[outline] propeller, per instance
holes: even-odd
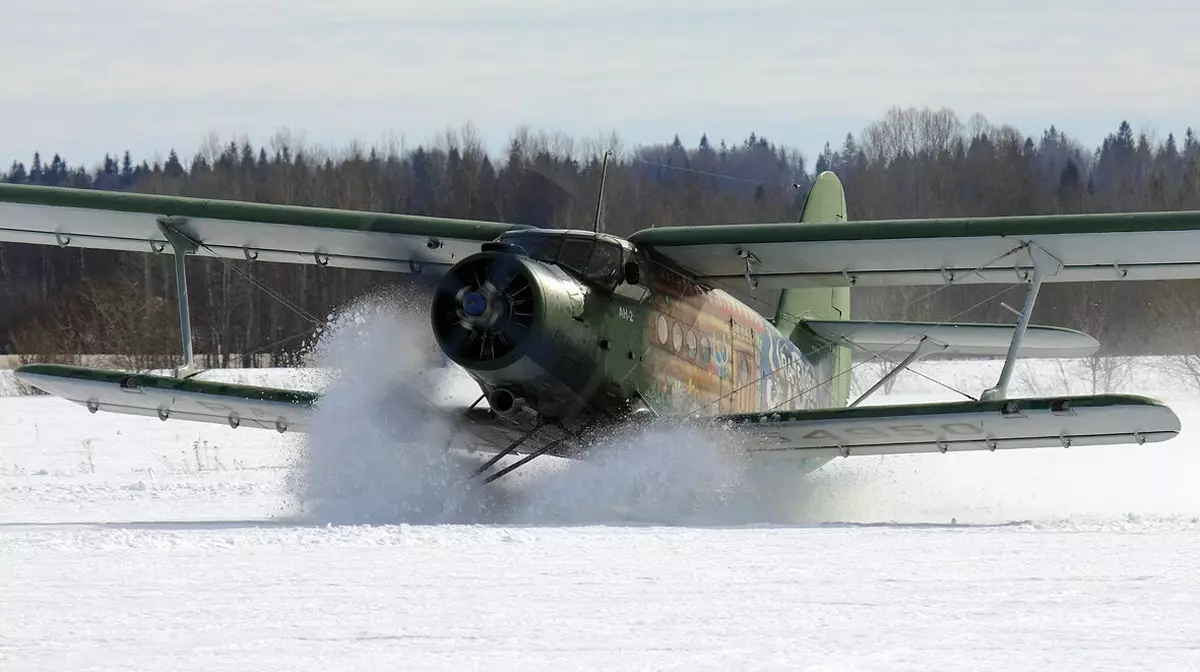
[[[435,292],[432,315],[434,330],[447,356],[460,363],[478,363],[492,361],[509,355],[530,334],[534,320],[535,300],[532,286],[518,259],[513,254],[492,254],[468,260],[447,272]]]

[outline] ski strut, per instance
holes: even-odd
[[[510,454],[543,427],[543,423],[538,423],[535,427],[514,441],[483,464],[472,472],[470,478],[475,478],[492,467],[502,458]]]
[[[510,465],[485,478],[482,482],[486,484],[490,483],[519,468],[536,458],[546,453],[555,448],[566,440],[566,437],[549,443]]]

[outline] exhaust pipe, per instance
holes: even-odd
[[[489,406],[493,411],[502,416],[509,416],[519,408],[524,405],[522,400],[515,397],[512,392],[504,388],[497,388],[487,395],[487,401]]]

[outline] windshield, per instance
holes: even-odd
[[[565,269],[572,271],[578,275],[584,275],[587,265],[588,259],[593,247],[593,240],[580,238],[569,238],[564,241],[558,261],[559,265]]]
[[[504,240],[522,248],[527,256],[536,260],[555,265],[592,284],[611,291],[622,278],[623,249],[613,242],[589,236],[542,232],[523,232],[513,234],[505,234]]]
[[[536,260],[551,263],[556,263],[563,243],[563,236],[550,235],[535,233],[509,237],[509,241],[523,248],[527,256]]]
[[[586,276],[599,284],[611,288],[621,279],[622,271],[622,251],[620,247],[607,243],[598,241],[593,250],[587,267]]]

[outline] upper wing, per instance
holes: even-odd
[[[420,273],[425,267],[437,272],[479,249],[479,245],[508,230],[525,227],[509,224],[356,211],[91,190],[0,184],[0,241],[146,252],[171,251],[160,225],[160,219],[202,246],[200,252],[227,258],[299,263],[313,263],[338,267]]]
[[[793,223],[668,227],[638,231],[629,240],[666,256],[703,279],[737,290],[745,289],[747,271],[764,290],[819,286],[937,285],[952,281],[962,283],[1009,283],[1024,279],[1032,266],[1031,253],[1036,246],[1062,263],[1062,269],[1044,281],[1146,280],[1200,278],[1200,211],[1177,212],[876,221],[841,223]]]
[[[729,423],[749,439],[748,450],[753,453],[781,455],[841,456],[1055,447],[1156,442],[1171,439],[1182,429],[1179,419],[1170,408],[1152,399],[1127,394],[879,406],[721,416],[718,420]]]

